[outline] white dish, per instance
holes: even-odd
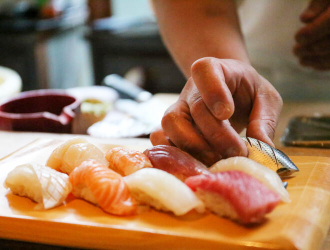
[[[0,102],[4,101],[4,99],[11,97],[16,94],[20,92],[22,88],[22,82],[21,78],[18,74],[17,72],[8,68],[0,66]]]

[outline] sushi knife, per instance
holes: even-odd
[[[116,90],[119,94],[121,99],[131,99],[137,102],[143,102],[147,101],[151,99],[152,95],[151,93],[141,88],[122,77],[116,74],[113,74],[106,76],[103,81],[103,84]]]

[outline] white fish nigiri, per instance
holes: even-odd
[[[290,198],[288,192],[284,187],[282,182],[278,174],[270,169],[248,158],[244,157],[232,157],[227,159],[221,160],[216,163],[209,168],[209,171],[212,173],[234,170],[245,172],[247,174],[254,177],[265,185],[271,190],[279,194],[283,202],[290,202]]]
[[[48,167],[37,164],[24,164],[17,167],[9,173],[4,183],[5,187],[10,189],[13,193],[18,195],[27,197],[38,203],[35,209],[49,209],[61,204],[67,197],[70,192],[72,188],[69,179],[68,175],[59,172],[55,170]]]
[[[194,192],[189,187],[176,177],[162,170],[151,168],[144,168],[133,173],[133,174],[123,177],[133,197],[142,203],[150,205],[158,210],[171,211],[178,216],[183,215],[192,210],[195,209],[199,212],[203,213],[205,208],[202,201],[198,199]]]
[[[73,169],[79,166],[83,162],[89,160],[95,160],[107,166],[109,164],[105,158],[104,153],[98,148],[84,139],[80,138],[76,138],[67,141],[55,149],[50,156],[46,164],[48,166],[56,170],[69,174],[73,171]]]

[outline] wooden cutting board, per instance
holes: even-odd
[[[97,207],[82,200],[69,197],[65,205],[46,211],[34,210],[35,203],[26,198],[14,195],[2,186],[8,172],[18,165],[29,162],[45,163],[52,150],[64,141],[51,139],[39,139],[8,156],[0,159],[0,238],[76,247],[95,248],[130,249],[171,249],[175,248],[186,249],[248,249],[252,248],[263,249],[319,249],[327,234],[330,223],[330,158],[320,157],[297,156],[292,158],[300,170],[297,176],[288,180],[288,189],[292,202],[288,204],[282,204],[275,208],[272,213],[268,214],[267,219],[263,224],[251,227],[245,227],[211,214],[199,215],[192,213],[181,217],[177,217],[169,213],[158,212],[152,209],[136,216],[121,217],[109,215]],[[104,151],[116,145],[97,145]],[[139,149],[133,144],[131,148]]]

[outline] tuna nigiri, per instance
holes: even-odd
[[[128,188],[123,180],[122,176],[110,169],[106,166],[94,160],[90,160],[84,162],[72,171],[69,177],[69,179],[73,187],[72,192],[76,197],[82,198],[92,203],[100,206],[105,211],[111,214],[118,215],[131,215],[136,213],[137,205],[135,201],[131,196]]]
[[[37,164],[24,164],[17,167],[9,173],[5,181],[4,186],[10,189],[13,193],[18,195],[27,197],[38,203],[37,209],[48,209],[56,206],[62,203],[67,197],[71,190],[71,185],[68,177],[66,174],[58,172],[55,170],[48,167]]]
[[[233,220],[238,221],[245,224],[261,222],[266,213],[270,213],[280,201],[280,196],[268,188],[256,179],[240,171],[229,171],[225,172],[220,172],[207,175],[199,175],[187,178],[185,182],[197,195],[200,199],[204,201],[206,207],[211,211],[220,216],[228,217]]]
[[[55,149],[50,156],[46,164],[48,166],[56,170],[61,171],[65,173],[70,174],[74,168],[78,166],[83,162],[87,160],[96,160],[105,165],[108,165],[108,162],[106,160],[102,151],[94,145],[81,138],[74,138],[76,139],[69,140]]]
[[[123,178],[128,186],[132,195],[139,201],[142,203],[150,205],[158,210],[169,211],[173,212],[177,216],[183,215],[192,210],[195,209],[199,212],[204,212],[204,205],[189,188],[184,183],[174,176],[162,170],[151,168],[145,168]]]
[[[163,145],[158,145],[144,151],[145,155],[149,158],[154,168],[160,169],[174,175],[178,178],[183,181],[187,178],[191,176],[203,174],[208,174],[209,172],[206,166],[187,153],[178,148],[173,146]]]
[[[269,188],[280,195],[283,202],[290,202],[290,199],[288,191],[284,187],[280,178],[277,173],[266,167],[252,160],[245,157],[233,157],[227,159],[221,160],[216,163],[209,168],[209,171],[213,173],[218,172],[222,172],[231,170],[235,170],[244,172],[249,175],[257,179]]]
[[[135,172],[140,169],[145,168],[149,168],[153,167],[150,161],[146,155],[138,151],[129,149],[125,149],[120,147],[116,147],[111,149],[104,155],[109,163],[109,168],[113,169],[115,171],[124,176],[126,176]]]

